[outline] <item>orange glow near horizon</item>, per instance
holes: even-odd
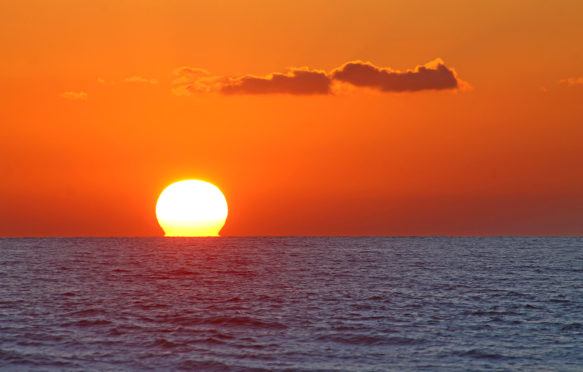
[[[507,2],[445,0],[437,2],[299,0],[195,2],[186,0],[22,1],[0,1],[0,125],[3,142],[0,148],[0,236],[164,236],[154,212],[160,190],[179,179],[208,179],[219,185],[229,200],[229,217],[221,231],[222,236],[267,235],[583,235],[583,65],[583,1],[558,0],[551,3],[522,0]]]

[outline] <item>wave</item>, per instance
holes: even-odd
[[[415,345],[422,344],[426,341],[420,339],[401,337],[392,337],[369,335],[359,334],[361,335],[337,334],[331,335],[324,335],[317,337],[317,341],[329,341],[339,343],[354,345]]]
[[[511,357],[497,353],[489,352],[484,350],[476,349],[472,349],[464,351],[456,351],[451,354],[458,356],[469,357],[477,359],[485,359],[500,360],[507,359],[511,358]]]

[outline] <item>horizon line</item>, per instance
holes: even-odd
[[[156,235],[146,236],[148,235],[122,236],[83,236],[79,235],[63,236],[40,235],[36,236],[0,236],[0,239],[63,239],[72,238],[95,239],[109,239],[116,238],[121,239],[125,238],[146,239],[158,238],[163,239],[195,239],[246,238],[493,238],[516,237],[546,237],[550,238],[555,237],[560,238],[564,237],[583,238],[583,233],[579,234],[494,234],[490,235],[470,234],[446,234],[392,235],[238,235],[216,236],[171,236],[169,237]]]

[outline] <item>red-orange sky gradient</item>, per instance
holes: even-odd
[[[2,142],[0,149],[0,236],[163,236],[155,216],[156,199],[167,184],[187,178],[203,179],[220,187],[229,202],[229,217],[220,235],[524,235],[583,234],[583,2],[574,0],[544,1],[300,1],[141,1],[8,0],[0,3],[0,119]]]

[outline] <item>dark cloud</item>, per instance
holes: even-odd
[[[266,77],[246,76],[234,79],[230,79],[229,82],[221,86],[220,92],[224,94],[271,94],[282,93],[298,95],[329,94],[331,81],[329,77],[325,72],[305,69],[293,69],[287,74],[275,73]]]
[[[461,86],[454,71],[445,66],[441,60],[437,60],[425,65],[419,66],[413,70],[404,72],[389,70],[391,69],[378,67],[369,62],[355,61],[346,63],[337,69],[333,70],[331,75],[332,79],[351,84],[360,87],[366,87],[378,89],[385,92],[397,92],[410,91],[456,89]]]
[[[174,81],[173,91],[178,95],[186,95],[198,93],[210,93],[214,92],[227,95],[272,94],[317,95],[333,94],[333,87],[335,82],[350,84],[357,87],[364,87],[376,89],[385,92],[399,92],[408,91],[456,89],[467,88],[467,84],[460,80],[453,69],[447,68],[442,60],[438,59],[409,71],[402,72],[376,66],[369,62],[353,61],[345,64],[329,73],[319,70],[311,70],[307,68],[295,68],[286,73],[275,73],[265,76],[244,75],[237,77],[229,77],[213,75],[203,69],[190,67],[182,67],[175,70],[177,77]]]

